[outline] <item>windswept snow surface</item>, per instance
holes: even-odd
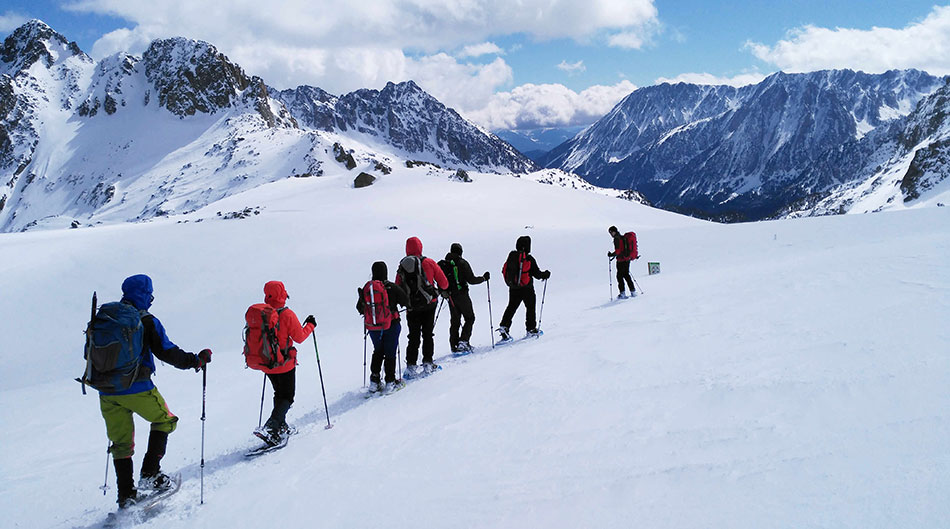
[[[0,506],[4,527],[98,527],[115,505],[114,474],[109,466],[109,494],[100,493],[107,445],[96,395],[81,396],[75,378],[83,369],[81,350],[92,290],[104,301],[116,299],[124,276],[148,272],[156,284],[154,307],[173,341],[188,350],[214,349],[208,376],[203,507],[198,504],[202,392],[200,375],[159,364],[155,382],[180,420],[162,467],[183,473],[182,491],[141,528],[367,527],[665,527],[811,527],[898,528],[945,527],[950,517],[950,330],[950,210],[944,208],[731,225],[704,223],[621,200],[499,175],[474,174],[475,183],[452,182],[427,169],[398,169],[369,188],[352,190],[350,173],[281,181],[234,196],[188,215],[132,225],[0,235],[1,328],[0,417],[4,430],[0,464]],[[420,236],[428,257],[441,258],[453,241],[461,242],[476,272],[492,271],[492,312],[496,326],[508,298],[499,268],[518,235],[530,234],[540,267],[551,269],[543,311],[544,338],[491,351],[486,287],[474,286],[476,355],[448,358],[446,309],[436,329],[436,354],[445,370],[386,398],[362,399],[362,321],[355,311],[355,289],[368,279],[371,262],[385,259],[393,273],[408,236]],[[287,417],[301,429],[286,449],[251,461],[243,458],[258,420],[262,375],[243,367],[241,335],[245,308],[262,299],[262,284],[271,278],[285,281],[298,316],[315,313],[320,357],[333,429],[327,429],[312,340],[300,345],[296,404]],[[645,293],[629,301],[608,303],[607,226],[637,230],[642,257],[632,268]],[[262,214],[241,220],[220,221],[216,213],[260,206]],[[149,428],[138,419],[138,470]],[[646,276],[646,261],[660,261],[663,274]],[[522,331],[523,310],[516,315],[515,330]]]

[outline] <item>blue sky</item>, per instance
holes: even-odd
[[[950,6],[915,0],[732,2],[645,0],[481,0],[317,0],[273,0],[265,10],[259,0],[6,0],[0,10],[0,32],[7,33],[28,18],[41,18],[96,59],[122,50],[140,55],[153,38],[181,36],[209,41],[248,71],[280,89],[308,83],[338,94],[363,87],[380,88],[388,81],[415,80],[426,90],[472,119],[490,128],[524,128],[589,124],[636,87],[669,81],[741,84],[755,82],[776,71],[808,71],[833,67],[880,71],[892,68],[921,68],[936,74],[950,74]]]

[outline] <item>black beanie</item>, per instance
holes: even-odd
[[[450,253],[454,254],[461,257],[463,253],[463,249],[461,244],[456,242],[457,243],[453,243],[450,247]]]
[[[388,280],[388,269],[386,263],[382,261],[378,261],[373,263],[372,268],[372,280]]]

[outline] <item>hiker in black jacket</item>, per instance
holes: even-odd
[[[531,247],[531,240],[529,236],[521,236],[516,243],[516,250],[510,252],[502,270],[505,281],[509,288],[509,303],[503,315],[498,331],[501,336],[501,341],[507,341],[511,339],[509,331],[515,312],[522,302],[526,305],[526,329],[528,334],[536,336],[540,334],[536,319],[536,295],[533,284],[533,279],[546,280],[552,275],[549,270],[541,271],[534,257],[530,255]]]
[[[392,392],[396,387],[396,360],[399,338],[401,331],[400,317],[397,305],[408,306],[409,302],[408,294],[403,287],[388,280],[388,270],[385,262],[379,261],[372,264],[372,281],[379,281],[383,283],[388,301],[389,312],[387,317],[391,318],[388,328],[377,330],[367,330],[374,346],[371,362],[370,392],[382,391],[386,393]],[[358,298],[356,309],[367,321],[371,321],[371,315],[367,314],[368,304],[364,299],[364,289],[358,289]],[[384,366],[385,372],[385,384],[381,381],[380,371]]]
[[[450,334],[449,340],[452,352],[462,352],[471,351],[472,347],[469,342],[475,317],[472,303],[469,293],[469,284],[476,285],[488,280],[491,275],[487,271],[481,276],[475,276],[470,265],[462,256],[463,249],[460,243],[452,243],[450,251],[439,264],[448,279],[449,284]],[[463,316],[465,321],[463,326],[462,321]],[[458,332],[461,325],[461,334]]]

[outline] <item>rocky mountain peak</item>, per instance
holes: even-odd
[[[44,65],[48,68],[69,57],[80,56],[84,62],[93,62],[74,42],[70,42],[64,37],[42,21],[34,19],[27,22],[12,32],[4,41],[0,54],[0,59],[4,64],[8,73],[12,75],[28,68],[37,62],[42,60]]]

